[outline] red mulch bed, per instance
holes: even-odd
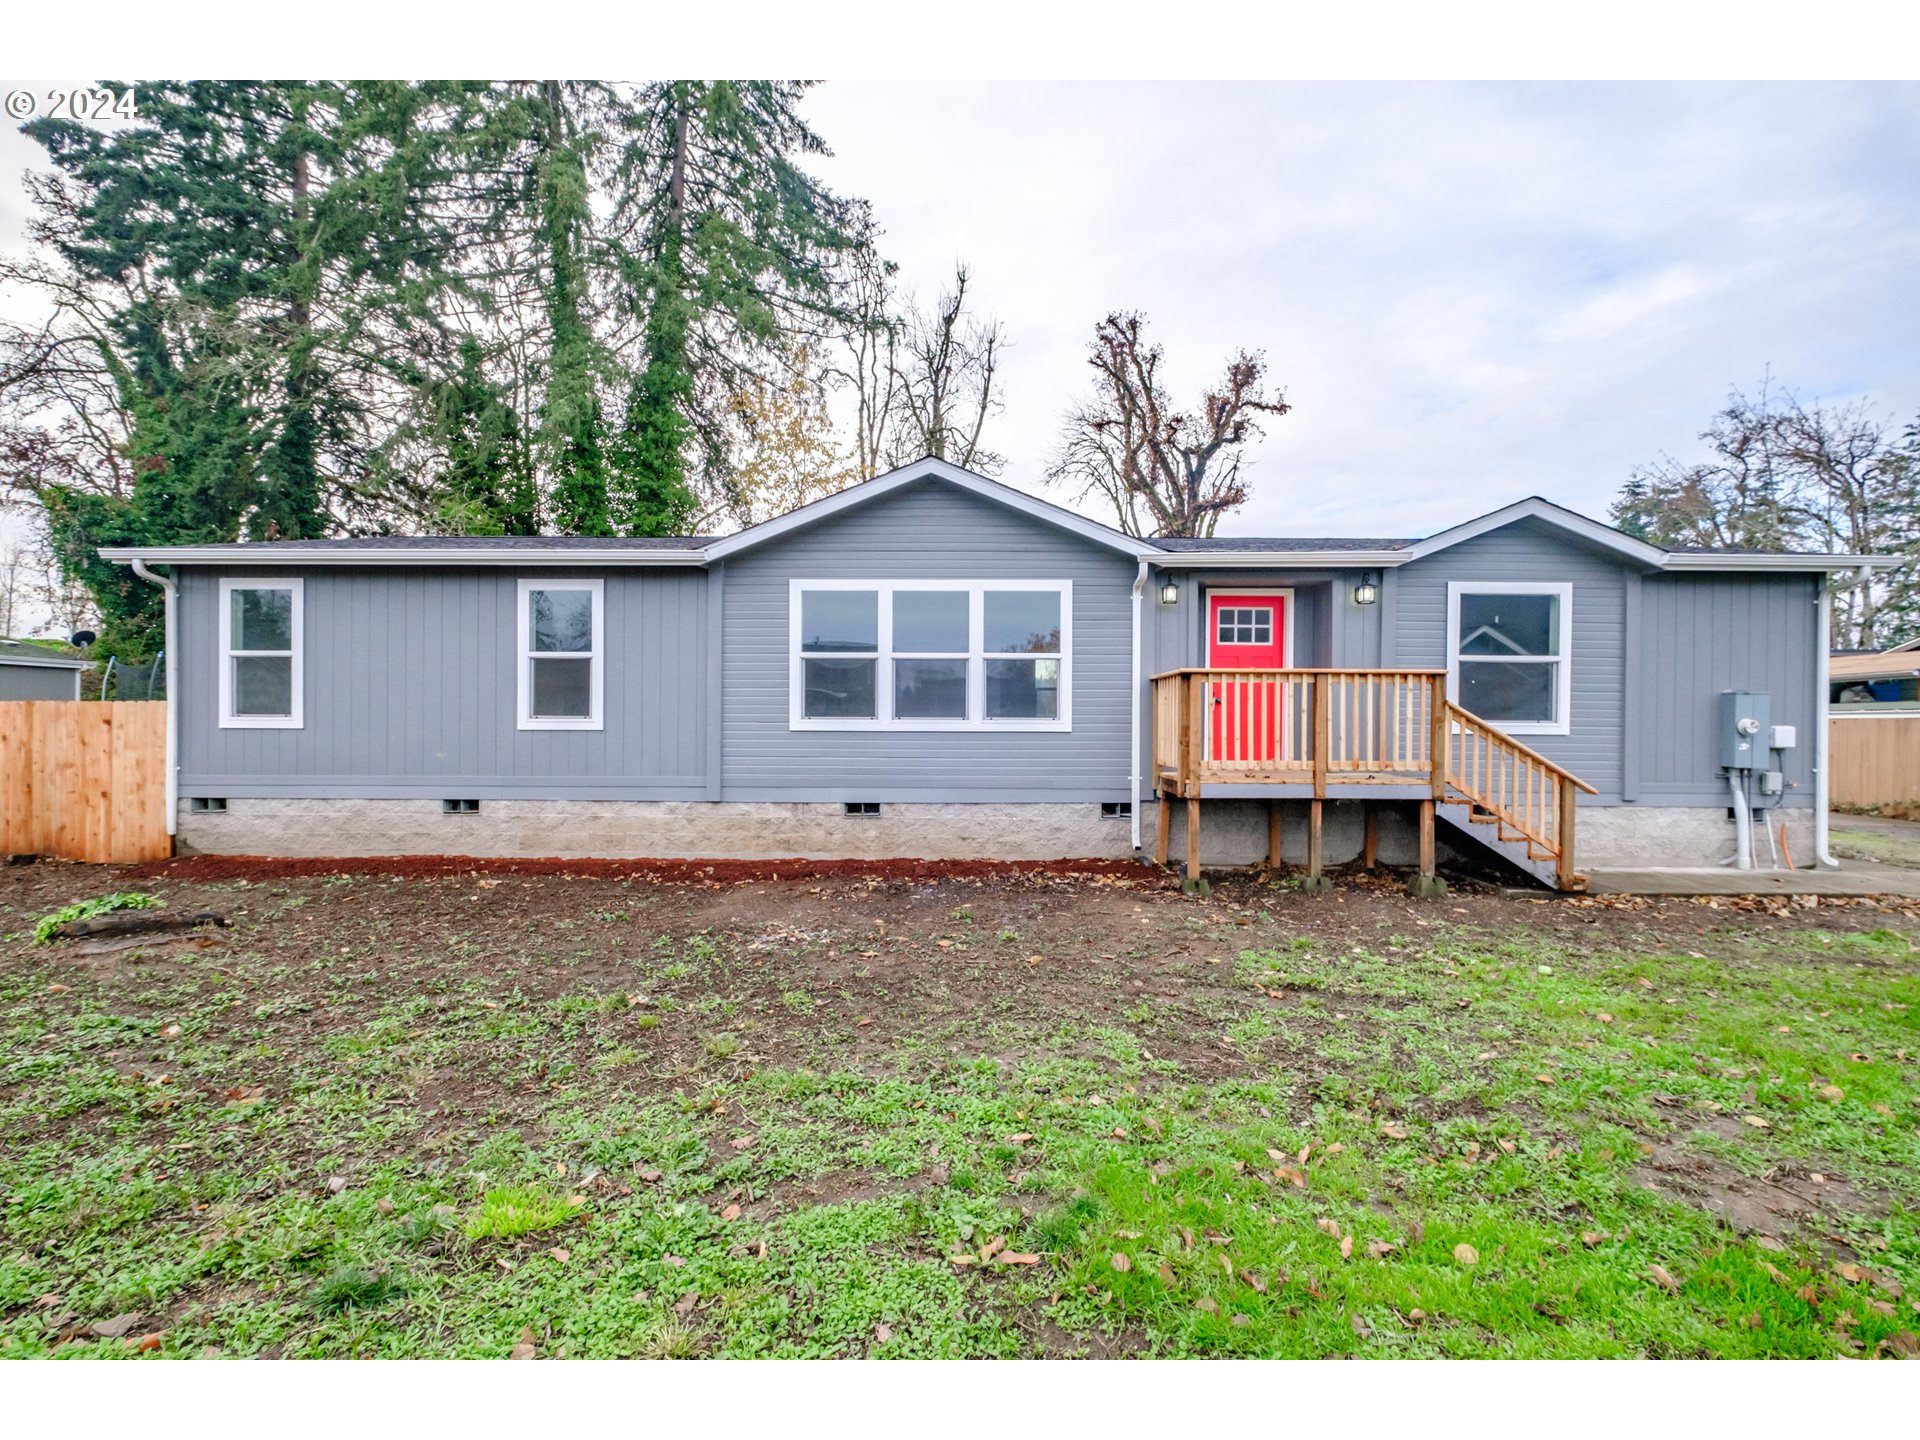
[[[128,866],[121,874],[127,880],[169,879],[187,882],[272,879],[349,874],[428,878],[471,874],[560,875],[599,878],[643,878],[662,882],[725,883],[845,877],[924,880],[1028,874],[1113,875],[1148,881],[1163,879],[1165,873],[1136,861],[1104,859],[1036,861],[938,860],[810,860],[806,859],[730,860],[511,858],[454,856],[394,856],[314,858],[197,855]]]

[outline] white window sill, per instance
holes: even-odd
[[[930,719],[892,720],[802,718],[790,721],[789,731],[973,732],[1039,732],[1070,733],[1071,721],[1018,719],[976,721]]]
[[[600,731],[604,729],[604,720],[598,717],[586,719],[523,718],[518,721],[518,729],[524,731]]]
[[[303,720],[297,716],[223,716],[220,721],[220,729],[303,729]]]

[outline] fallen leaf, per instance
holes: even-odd
[[[885,1344],[892,1339],[893,1333],[889,1325],[881,1323],[875,1326],[874,1335],[875,1344]]]
[[[636,1170],[636,1178],[645,1183],[657,1183],[662,1177],[662,1172],[656,1169],[646,1168]]]
[[[1817,1093],[1823,1099],[1836,1102],[1845,1098],[1845,1092],[1843,1088],[1832,1084],[1828,1084],[1820,1087]]]
[[[1038,1264],[1042,1258],[1040,1253],[1003,1251],[996,1256],[997,1263],[1005,1265],[1018,1265],[1029,1266]]]
[[[742,1212],[739,1204],[735,1203],[725,1207],[721,1213],[722,1220],[729,1222],[738,1219]]]
[[[565,1264],[570,1260],[570,1251],[562,1247],[550,1247],[545,1253],[558,1263]]]
[[[508,1359],[517,1361],[524,1360],[530,1361],[537,1359],[537,1349],[532,1343],[522,1342],[512,1347]]]
[[[729,1142],[730,1147],[736,1151],[744,1151],[753,1147],[757,1142],[757,1136],[749,1134],[732,1138]]]
[[[1603,1243],[1610,1238],[1609,1233],[1603,1230],[1582,1231],[1580,1237],[1583,1244],[1589,1247],[1596,1246]]]
[[[1759,1129],[1770,1129],[1770,1122],[1762,1116],[1749,1114],[1742,1117],[1743,1123],[1751,1127]]]
[[[1369,1338],[1372,1333],[1371,1327],[1361,1315],[1355,1313],[1350,1316],[1350,1324],[1353,1331],[1358,1338],[1363,1339]]]
[[[1111,1255],[1110,1262],[1111,1268],[1117,1272],[1126,1273],[1132,1269],[1132,1262],[1128,1255],[1123,1252],[1115,1252]]]
[[[690,1313],[698,1303],[699,1295],[698,1290],[688,1290],[673,1307],[675,1313],[683,1317]]]
[[[1159,1267],[1159,1277],[1164,1285],[1171,1287],[1175,1284],[1175,1275],[1170,1266],[1163,1261]]]
[[[177,1022],[166,1026],[160,1031],[160,1035],[164,1038],[174,1038],[179,1036],[182,1032],[182,1028]]]
[[[1211,1297],[1202,1296],[1194,1301],[1194,1308],[1210,1314],[1217,1314],[1219,1306]]]
[[[1305,1173],[1291,1165],[1283,1165],[1275,1168],[1274,1175],[1276,1179],[1286,1180],[1297,1188],[1305,1188],[1309,1182]]]
[[[1542,1073],[1534,1076],[1538,1083],[1551,1086],[1555,1083],[1554,1077],[1550,1074]]]
[[[665,1264],[673,1268],[684,1268],[687,1263],[686,1258],[672,1254],[665,1254],[662,1258]]]
[[[1243,1270],[1239,1274],[1239,1279],[1257,1293],[1266,1294],[1268,1288],[1266,1282],[1249,1270]]]
[[[392,1214],[395,1208],[391,1200],[386,1197],[382,1197],[376,1201],[375,1207],[377,1212],[384,1216]]]
[[[1477,1264],[1480,1257],[1476,1248],[1470,1244],[1463,1242],[1454,1246],[1453,1256],[1457,1263],[1466,1267],[1471,1267]]]
[[[1017,1132],[1006,1137],[1006,1143],[1016,1145],[1024,1145],[1034,1138],[1031,1132]]]
[[[1004,1234],[990,1239],[981,1247],[979,1253],[982,1263],[992,1260],[994,1256],[1006,1247],[1007,1238]]]
[[[1662,1266],[1656,1263],[1647,1267],[1647,1275],[1655,1283],[1670,1293],[1678,1293],[1681,1287],[1680,1282]]]
[[[1339,1248],[1342,1259],[1350,1258],[1353,1250],[1353,1238],[1350,1234],[1342,1238]]]
[[[1370,1257],[1378,1259],[1383,1258],[1398,1248],[1394,1243],[1376,1240],[1368,1243],[1367,1250]]]
[[[94,1322],[89,1328],[93,1335],[105,1338],[119,1338],[125,1336],[140,1319],[137,1313],[129,1312],[98,1322]]]
[[[130,1339],[126,1342],[138,1353],[152,1351],[160,1349],[168,1332],[163,1331],[146,1334],[136,1339]]]
[[[1231,1317],[1230,1324],[1238,1328],[1245,1328],[1251,1325],[1250,1317],[1243,1313],[1236,1313]]]
[[[1381,1133],[1388,1138],[1403,1140],[1407,1138],[1407,1132],[1403,1127],[1393,1122],[1382,1122],[1379,1128]]]

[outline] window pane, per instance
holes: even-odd
[[[1484,719],[1497,722],[1554,722],[1557,662],[1521,663],[1496,663],[1463,661],[1459,667],[1459,703],[1463,708]]]
[[[897,591],[893,598],[893,650],[897,653],[935,652],[964,653],[969,650],[969,595],[963,592]]]
[[[292,659],[288,657],[239,657],[234,659],[233,709],[235,716],[290,717],[292,713]]]
[[[288,651],[292,650],[292,591],[288,589],[235,589],[230,592],[231,620],[231,650],[275,650]]]
[[[592,591],[573,589],[530,590],[531,648],[536,651],[585,652],[592,650]]]
[[[1060,593],[1055,591],[1021,592],[988,590],[984,595],[984,650],[989,653],[1058,653],[1060,649]]]
[[[894,662],[895,714],[896,718],[965,718],[967,713],[967,661],[963,660],[898,660]]]
[[[986,664],[986,714],[988,718],[1034,718],[1055,719],[1059,716],[1060,663],[1058,659],[987,659]]]
[[[805,659],[804,664],[805,684],[804,713],[807,718],[875,718],[876,659]]]
[[[806,651],[875,651],[878,645],[878,593],[873,591],[818,590],[802,592],[801,648]]]
[[[1463,594],[1460,598],[1459,653],[1463,655],[1519,655],[1548,656],[1558,654],[1559,602],[1558,595],[1521,595]]]
[[[591,659],[537,659],[531,661],[533,672],[531,717],[538,719],[591,719]]]

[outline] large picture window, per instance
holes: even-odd
[[[220,724],[226,728],[298,728],[302,727],[303,677],[302,653],[303,583],[297,579],[223,579],[220,584],[221,664],[219,674]]]
[[[602,729],[604,724],[603,581],[593,580],[521,580],[518,587],[518,729]]]
[[[1070,581],[794,581],[790,589],[792,692],[790,723],[794,729],[953,729],[1070,730]]]
[[[1561,583],[1456,581],[1449,584],[1449,689],[1458,705],[1510,734],[1568,734],[1571,684],[1571,585]]]

